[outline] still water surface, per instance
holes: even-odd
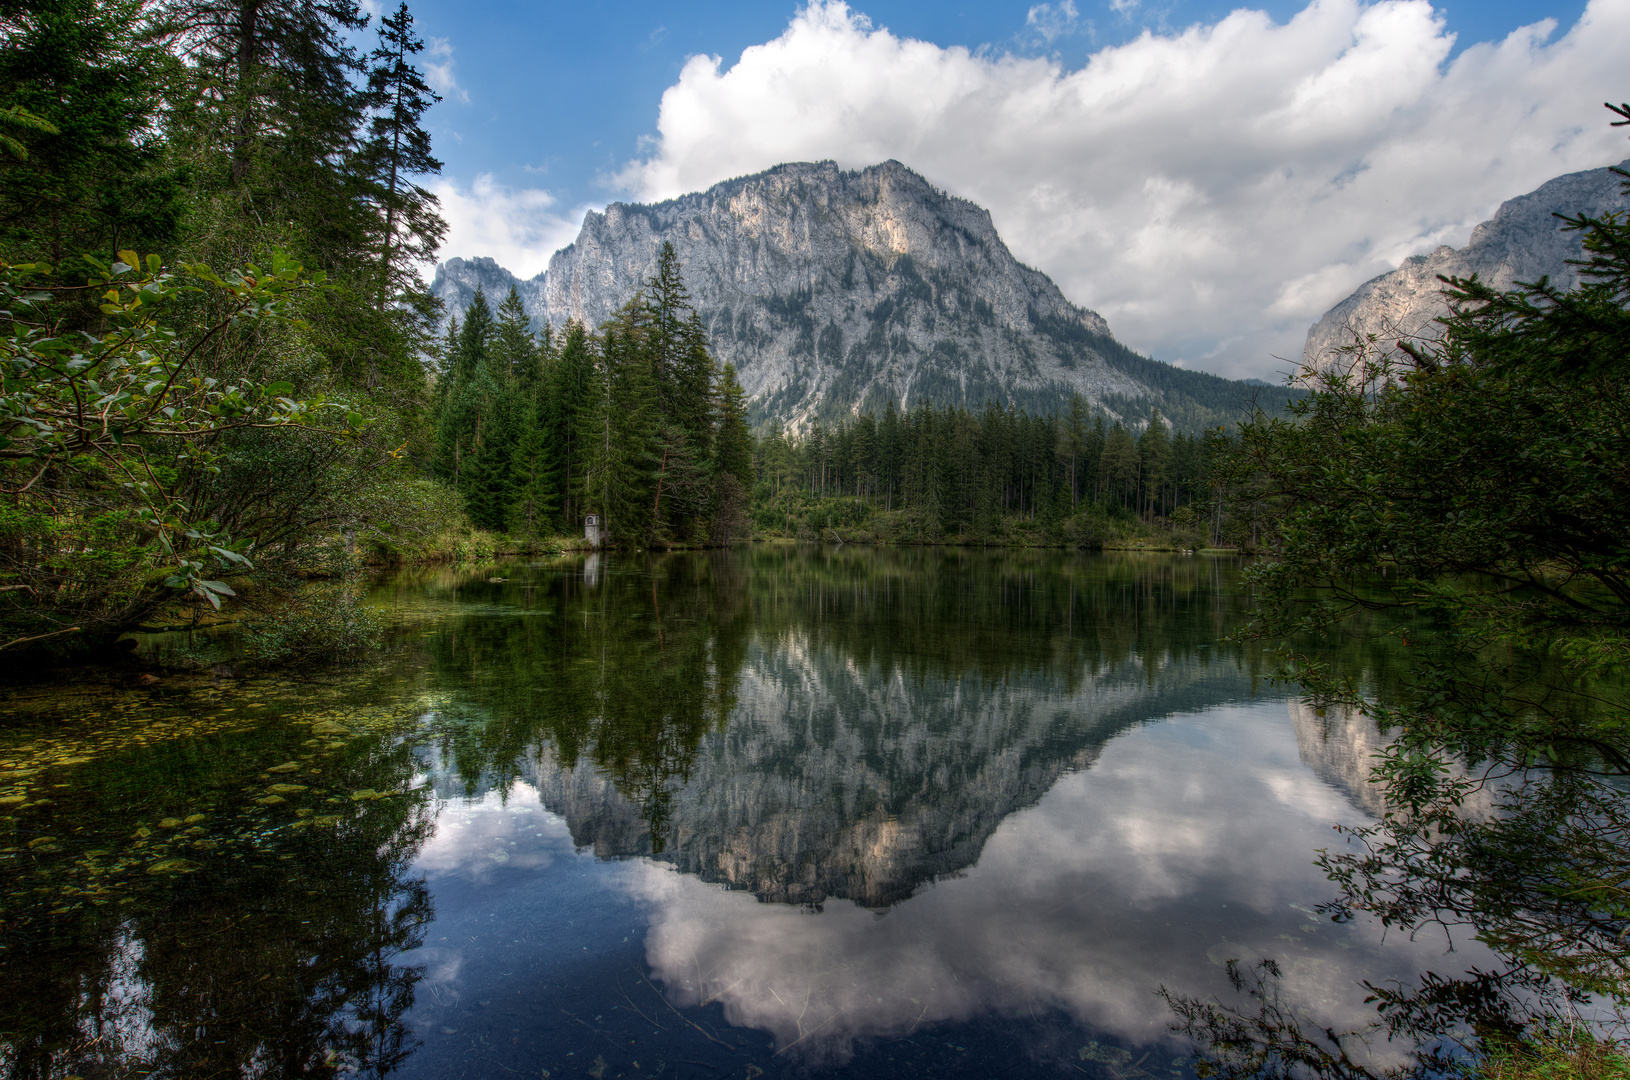
[[[1332,891],[1311,862],[1338,823],[1364,823],[1378,807],[1364,780],[1375,732],[1321,716],[1263,677],[1272,660],[1220,641],[1247,607],[1236,561],[1192,556],[763,548],[727,553],[561,560],[397,575],[372,593],[394,628],[391,647],[365,664],[306,676],[175,675],[139,691],[115,674],[11,693],[0,711],[0,1071],[10,1077],[395,1075],[405,1077],[1099,1076],[1103,1080],[1172,1080],[1193,1074],[1158,991],[1227,996],[1227,960],[1278,959],[1289,994],[1321,1024],[1359,1027],[1374,1017],[1361,984],[1474,965],[1483,954],[1324,919],[1315,909]]]

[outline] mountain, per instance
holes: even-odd
[[[513,283],[537,325],[562,326],[570,318],[596,327],[632,296],[653,270],[662,243],[671,241],[716,355],[735,365],[758,420],[777,419],[797,427],[895,403],[905,408],[922,401],[978,407],[990,401],[1043,411],[1058,409],[1078,390],[1109,416],[1140,423],[1153,405],[1181,428],[1196,429],[1244,416],[1258,399],[1270,406],[1286,394],[1148,360],[1118,342],[1101,316],[1071,304],[1049,278],[1013,259],[984,208],[942,192],[895,160],[857,171],[842,171],[832,162],[788,164],[650,206],[618,203],[586,215],[578,240],[554,255],[545,273],[523,283],[489,259],[450,259],[439,268],[432,289],[457,314],[479,286],[500,298]]]
[[[1324,368],[1340,358],[1340,349],[1375,334],[1388,349],[1399,339],[1435,339],[1439,328],[1435,321],[1449,312],[1439,276],[1478,277],[1502,289],[1547,275],[1554,283],[1571,288],[1579,283],[1578,273],[1567,261],[1583,257],[1579,232],[1563,232],[1555,213],[1598,215],[1630,208],[1621,186],[1624,178],[1607,167],[1559,176],[1529,193],[1503,203],[1493,218],[1475,227],[1467,247],[1457,250],[1445,245],[1428,254],[1409,257],[1396,269],[1370,280],[1329,311],[1310,329],[1302,358],[1303,367]],[[1630,160],[1618,167],[1630,168]]]

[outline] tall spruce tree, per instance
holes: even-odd
[[[478,289],[465,314],[465,320],[451,346],[445,378],[446,389],[436,416],[436,472],[464,492],[467,480],[466,468],[481,438],[482,429],[500,389],[492,378],[490,360],[495,325],[483,291]]]
[[[598,511],[603,518],[605,534],[614,542],[641,545],[651,540],[653,479],[658,464],[657,449],[658,414],[656,389],[645,347],[645,308],[640,297],[625,306],[603,330],[590,394],[591,410],[584,450],[584,509],[589,512]]]
[[[181,227],[183,210],[181,172],[166,161],[157,123],[163,108],[162,92],[175,67],[174,57],[163,47],[158,21],[140,0],[25,0],[0,14],[0,109],[43,122],[11,130],[25,152],[0,155],[0,253],[13,263],[43,258],[55,264],[88,252],[108,259],[120,248],[151,250],[172,245]]]
[[[534,394],[525,404],[516,435],[509,465],[510,498],[506,511],[507,530],[515,535],[533,538],[544,534],[548,529],[559,500],[548,430],[548,404],[544,395]]]
[[[413,20],[405,2],[393,14],[381,17],[376,48],[370,54],[364,105],[371,113],[359,159],[362,171],[375,184],[375,198],[382,208],[378,294],[380,302],[423,287],[414,265],[431,261],[447,229],[438,212],[438,198],[411,178],[440,172],[442,163],[432,155],[430,137],[421,124],[424,112],[442,99],[429,87],[413,60],[425,45],[413,32]]]
[[[714,492],[712,511],[712,539],[726,545],[749,529],[748,513],[753,487],[752,437],[746,422],[745,394],[737,379],[734,366],[728,363],[722,367],[716,401]]]
[[[1162,489],[1168,478],[1171,459],[1171,444],[1166,425],[1158,410],[1152,410],[1147,427],[1138,440],[1140,467],[1139,473],[1142,492],[1139,509],[1146,514],[1160,513]]]
[[[583,513],[584,477],[590,423],[594,410],[593,394],[597,385],[595,349],[585,326],[574,320],[569,322],[562,336],[559,355],[553,365],[546,419],[553,484],[565,529],[572,532],[580,525]]]

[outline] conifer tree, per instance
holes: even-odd
[[[548,402],[547,421],[550,465],[553,471],[553,486],[567,531],[575,530],[581,522],[588,430],[594,410],[593,392],[597,386],[595,349],[584,326],[575,320],[568,323],[561,342],[559,357],[554,363]]]
[[[550,450],[547,403],[541,396],[533,396],[521,417],[509,464],[509,477],[512,489],[506,512],[507,530],[512,534],[534,538],[545,532],[559,500]]]
[[[412,17],[404,1],[392,15],[381,17],[376,48],[370,54],[364,106],[372,112],[360,158],[361,171],[373,181],[384,215],[379,260],[379,299],[381,303],[406,291],[423,290],[414,265],[432,259],[447,229],[437,210],[438,198],[410,178],[440,172],[442,163],[432,155],[430,137],[421,124],[422,113],[442,99],[428,85],[412,59],[425,45],[414,33]]]
[[[483,426],[499,393],[499,386],[492,380],[490,361],[494,324],[483,291],[478,289],[465,314],[465,320],[451,344],[446,381],[447,389],[437,417],[436,471],[463,491],[467,482],[466,467],[481,439]]]
[[[538,344],[530,330],[530,320],[513,284],[497,309],[494,342],[494,348],[499,369],[507,382],[525,390],[535,387],[541,375],[541,356]]]
[[[651,480],[658,464],[655,451],[657,436],[656,394],[650,365],[645,354],[645,311],[641,297],[625,306],[603,331],[590,394],[591,410],[584,455],[584,508],[602,514],[605,533],[616,542],[643,544],[649,541],[652,523]]]
[[[753,486],[752,439],[746,420],[745,394],[737,379],[734,366],[726,362],[722,369],[716,398],[715,451],[715,479],[712,534],[715,542],[728,544],[748,528],[747,511]]]
[[[1140,477],[1143,493],[1139,509],[1146,513],[1158,513],[1160,506],[1160,493],[1167,478],[1171,455],[1171,445],[1165,423],[1157,410],[1152,410],[1148,426],[1138,440],[1138,449],[1140,461]]]
[[[154,15],[136,0],[57,0],[9,6],[0,18],[0,112],[17,138],[6,137],[11,151],[0,157],[0,250],[14,264],[40,258],[56,263],[89,252],[107,258],[120,248],[158,249],[175,242],[184,210],[181,172],[166,156],[155,129],[163,107],[161,92],[176,63],[157,37]]]

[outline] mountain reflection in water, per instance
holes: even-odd
[[[52,774],[75,794],[22,812],[14,829],[64,829],[46,819],[68,816],[98,852],[129,845],[130,827],[208,800],[241,862],[187,849],[202,868],[180,877],[137,875],[121,903],[58,915],[13,899],[7,924],[33,928],[4,953],[0,1016],[4,1076],[45,1075],[117,1058],[93,1047],[108,1000],[138,1001],[121,1061],[178,1075],[375,1073],[433,1076],[734,1074],[841,1067],[847,1076],[1082,1070],[1127,1080],[1182,1074],[1186,1066],[1158,988],[1200,997],[1226,989],[1225,961],[1279,957],[1287,990],[1323,1024],[1358,1025],[1371,1017],[1359,979],[1408,979],[1444,958],[1441,940],[1387,940],[1362,921],[1337,926],[1313,911],[1330,891],[1311,860],[1335,823],[1365,820],[1331,765],[1364,750],[1327,724],[1315,744],[1296,705],[1261,683],[1255,653],[1218,644],[1245,605],[1233,562],[1191,557],[759,548],[736,553],[583,559],[401,574],[374,593],[401,628],[387,657],[307,684],[255,686],[269,722],[131,748]],[[318,728],[366,702],[406,719],[376,729],[353,723],[344,751]],[[201,684],[164,705],[199,715],[242,701]],[[282,803],[267,803],[268,768],[299,759],[303,784]],[[282,1011],[264,1012],[246,965],[271,974]],[[84,851],[29,855],[42,883]],[[182,929],[120,968],[134,934],[153,941],[161,924]],[[196,1033],[236,1024],[218,1045]]]

